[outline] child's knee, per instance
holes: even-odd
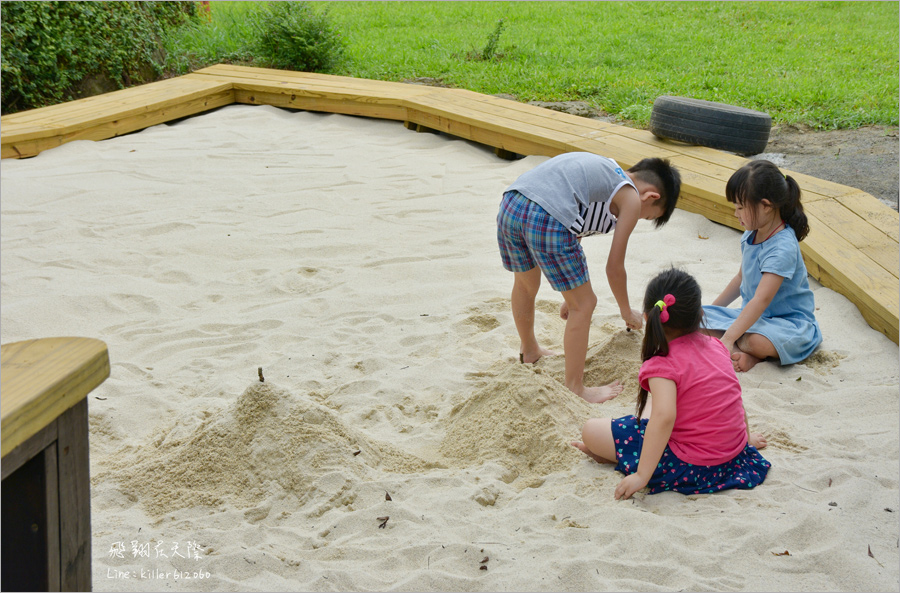
[[[596,442],[603,437],[605,432],[611,432],[609,419],[603,418],[591,418],[584,423],[582,430],[582,440],[587,444],[590,442]]]
[[[569,308],[570,312],[577,312],[592,315],[597,305],[598,301],[597,297],[589,285],[582,285],[572,291],[571,298],[566,299],[569,304]]]
[[[737,342],[738,348],[747,353],[761,359],[778,356],[777,350],[769,339],[760,334],[752,334],[746,333]]]
[[[582,429],[582,441],[589,451],[599,458],[598,461],[605,462],[615,462],[616,457],[615,450],[615,446],[612,435],[611,424],[611,418],[592,418],[585,423]]]

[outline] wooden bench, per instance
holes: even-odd
[[[25,591],[91,591],[91,537],[88,420],[87,394],[107,378],[110,371],[107,347],[102,341],[86,338],[48,338],[0,345],[0,432],[2,436],[2,564],[2,589]]]
[[[327,75],[235,66],[221,64],[173,79],[0,118],[0,141],[3,158],[31,156],[47,148],[77,139],[102,139],[172,119],[188,116],[232,102],[391,119],[406,122],[412,129],[432,129],[518,154],[551,156],[570,151],[588,151],[611,157],[627,168],[645,156],[667,157],[682,171],[683,183],[679,207],[733,228],[740,228],[723,193],[728,177],[747,160],[734,154],[659,139],[649,132],[580,117],[470,91]],[[853,301],[869,324],[897,343],[900,336],[900,250],[898,246],[899,214],[861,190],[787,170],[799,182],[812,230],[801,246],[810,275]]]

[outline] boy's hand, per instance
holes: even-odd
[[[639,330],[642,329],[643,321],[642,315],[638,310],[631,309],[629,312],[621,314],[626,324],[627,329]]]
[[[563,301],[560,306],[560,315],[561,319],[566,320],[568,319],[568,306],[567,302]]]

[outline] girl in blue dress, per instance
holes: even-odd
[[[726,199],[735,205],[735,215],[746,230],[741,239],[742,264],[737,274],[712,304],[704,306],[704,328],[709,335],[719,338],[732,353],[732,361],[736,371],[747,371],[766,358],[776,359],[783,365],[799,362],[809,357],[822,341],[820,329],[814,315],[815,306],[799,244],[808,234],[809,226],[800,199],[800,187],[793,178],[785,175],[770,161],[756,160],[748,163],[734,173],[726,184]],[[742,299],[740,308],[727,308],[739,295]]]

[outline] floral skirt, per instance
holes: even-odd
[[[710,493],[731,488],[750,489],[763,482],[771,465],[760,454],[755,447],[748,444],[738,455],[731,460],[722,464],[709,466],[689,464],[681,460],[666,446],[659,463],[648,485],[652,494],[670,490],[686,494]],[[615,469],[627,476],[637,471],[645,432],[648,420],[643,418],[639,423],[634,415],[611,420],[611,424],[618,464]]]

